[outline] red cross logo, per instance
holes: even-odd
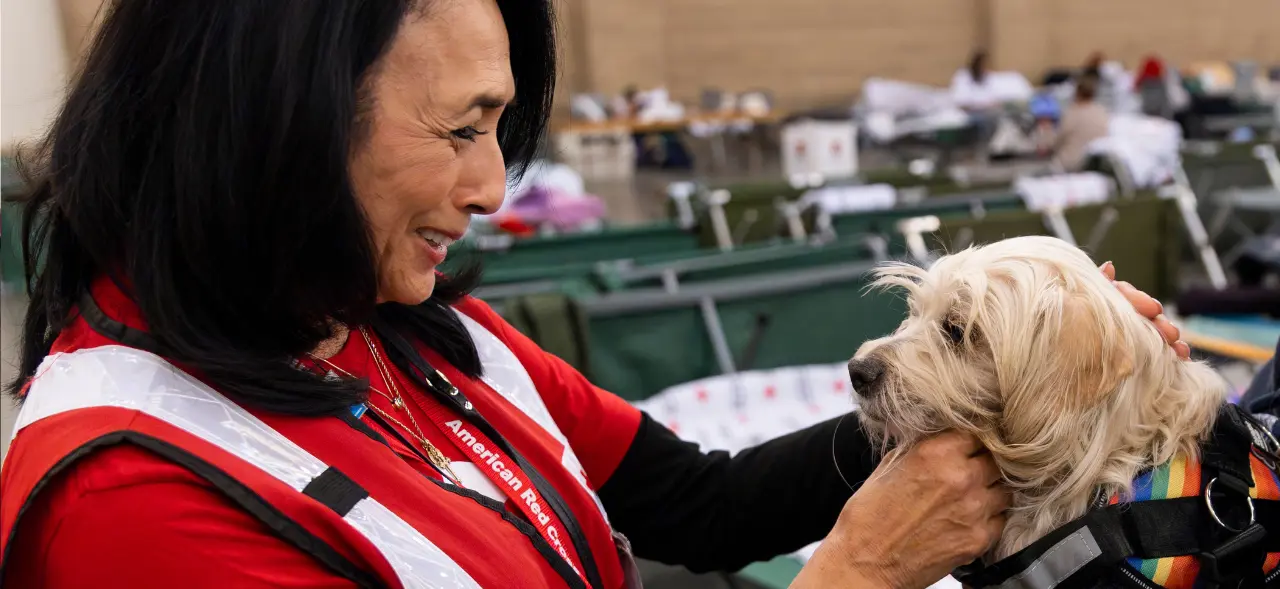
[[[842,394],[844,391],[845,385],[844,381],[840,380],[833,381],[833,393],[838,394]]]
[[[833,155],[839,155],[842,151],[843,147],[841,143],[837,141],[833,141],[831,145],[831,151]]]
[[[769,386],[764,389],[764,397],[770,399],[776,398],[776,394],[777,392],[775,386]]]
[[[708,392],[704,389],[699,389],[696,394],[697,400],[701,403],[705,403],[709,400],[709,396]]]
[[[795,151],[797,155],[801,156],[805,155],[807,147],[806,143],[804,141],[800,141],[795,144]]]

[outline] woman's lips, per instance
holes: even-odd
[[[417,235],[422,241],[425,250],[428,256],[432,261],[435,266],[443,263],[447,257],[448,247],[454,243],[455,238],[440,231],[427,228],[416,230]]]

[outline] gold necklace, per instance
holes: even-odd
[[[369,389],[389,400],[394,408],[404,411],[413,427],[408,427],[392,415],[371,403],[366,405],[381,416],[407,432],[419,442],[432,465],[452,479],[454,484],[461,486],[461,481],[451,467],[451,462],[442,451],[428,440],[413,415],[408,409],[394,379],[379,357],[376,347],[364,328],[358,329],[370,350],[379,373],[393,394],[389,394],[370,385]],[[352,379],[357,379],[354,375],[326,359],[311,355],[312,359],[318,361]]]

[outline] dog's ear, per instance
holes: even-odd
[[[1056,340],[1052,346],[1057,348],[1055,363],[1066,377],[1067,390],[1076,396],[1077,401],[1088,406],[1100,401],[1134,372],[1134,353],[1125,342],[1115,319],[1080,297],[1069,297],[1063,302],[1061,320]]]

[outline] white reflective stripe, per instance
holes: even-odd
[[[564,435],[555,422],[529,374],[517,357],[500,339],[485,327],[465,313],[457,311],[458,316],[472,337],[484,370],[482,380],[505,399],[536,422],[549,434],[563,445],[562,464],[593,499],[602,517],[609,521],[603,505],[585,477],[584,470]]]
[[[14,433],[46,417],[82,408],[115,407],[133,409],[166,422],[223,449],[299,491],[328,467],[297,445],[203,383],[151,353],[120,346],[106,346],[50,356],[41,365],[18,417]],[[478,589],[479,585],[441,550],[394,513],[370,497],[359,501],[344,519],[379,549],[406,588],[435,589]]]
[[[999,585],[999,589],[1053,589],[1083,567],[1101,555],[1101,549],[1088,527],[1084,527],[1062,539],[1038,558],[1027,568]]]

